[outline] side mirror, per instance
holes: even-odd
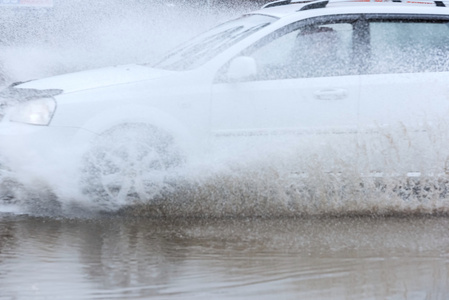
[[[251,57],[247,56],[239,56],[232,60],[229,67],[227,75],[228,80],[232,82],[240,81],[248,79],[256,75],[257,73],[257,65],[255,59]]]

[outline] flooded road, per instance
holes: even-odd
[[[449,299],[449,218],[448,125],[446,121],[432,131],[431,127],[413,143],[405,130],[381,131],[379,136],[361,136],[358,153],[335,147],[342,143],[341,134],[327,141],[324,153],[315,152],[311,143],[302,143],[296,148],[285,147],[288,137],[270,145],[279,145],[284,150],[251,147],[262,153],[233,153],[221,144],[216,145],[226,159],[199,155],[198,160],[170,178],[166,194],[118,213],[100,214],[92,197],[80,198],[78,185],[64,167],[41,164],[38,160],[27,166],[32,170],[45,170],[48,180],[36,179],[25,171],[18,175],[0,173],[0,300],[55,299],[371,299]],[[259,7],[264,1],[232,1],[209,1],[207,7],[199,1],[78,1],[54,1],[54,7],[37,10],[2,8],[0,26],[0,85],[6,86],[14,82],[119,64],[154,62],[171,47],[218,23]],[[371,166],[370,153],[376,162],[389,167],[383,174]],[[413,176],[425,168],[421,180],[404,174],[413,170]],[[20,159],[25,156],[21,151],[13,151]],[[68,164],[79,168],[72,160],[67,159]],[[329,164],[340,168],[327,169]],[[416,158],[423,158],[421,166]]]
[[[155,219],[112,216],[89,219],[62,219],[1,214],[0,219],[0,299],[210,299],[446,299],[449,294],[449,219],[445,217],[404,217],[398,218],[340,217],[256,219]]]

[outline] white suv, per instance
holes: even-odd
[[[0,156],[3,160],[3,167],[15,172],[30,170],[27,166],[36,160],[53,163],[58,160],[81,159],[83,191],[124,204],[131,198],[148,199],[159,193],[167,172],[185,164],[194,153],[202,155],[217,151],[241,155],[251,150],[260,151],[276,144],[278,150],[292,143],[317,152],[318,148],[332,156],[338,144],[345,158],[363,160],[362,172],[383,172],[385,167],[402,163],[396,171],[413,172],[443,172],[449,149],[444,147],[431,153],[423,152],[435,147],[435,140],[447,141],[449,131],[445,131],[449,114],[449,11],[441,1],[412,3],[374,3],[318,1],[310,2],[292,0],[272,2],[261,9],[216,27],[181,46],[155,65],[128,65],[81,72],[16,84],[4,90],[1,95],[6,104],[0,126]],[[337,163],[334,156],[327,159],[330,164]],[[398,155],[402,151],[408,151],[408,157]],[[422,134],[431,131],[436,135]]]

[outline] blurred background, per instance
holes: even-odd
[[[181,42],[226,20],[236,17],[245,12],[257,9],[269,1],[255,0],[246,0],[242,1],[232,0],[222,1],[214,0],[49,0],[0,0],[0,85],[63,73],[117,64],[138,63],[150,63],[156,60],[168,50]]]

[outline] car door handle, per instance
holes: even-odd
[[[343,99],[347,97],[347,91],[344,89],[326,89],[317,91],[314,94],[316,98],[320,100],[339,100]]]

